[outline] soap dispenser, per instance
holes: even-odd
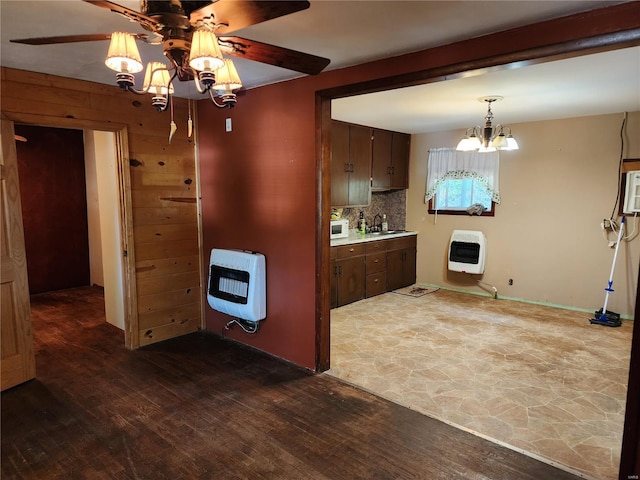
[[[360,211],[359,217],[358,228],[358,232],[362,234],[366,234],[366,222],[364,216],[364,212]]]
[[[388,230],[388,226],[387,215],[385,214],[383,214],[382,219],[382,223],[381,227],[383,232],[389,231]]]

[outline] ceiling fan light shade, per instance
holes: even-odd
[[[174,93],[174,88],[170,78],[168,68],[162,62],[150,62],[147,66],[143,86],[144,90],[155,95],[165,95]]]
[[[206,30],[196,30],[193,34],[189,59],[189,65],[194,69],[200,71],[211,71],[216,70],[223,66],[224,62],[216,35],[212,31]]]
[[[231,60],[226,58],[225,57],[223,66],[216,71],[215,82],[212,87],[216,90],[229,90],[229,91],[241,88],[242,84],[235,66]]]
[[[123,32],[115,32],[111,34],[111,39],[105,64],[109,68],[120,73],[137,73],[143,70],[143,66],[139,52],[133,35]]]

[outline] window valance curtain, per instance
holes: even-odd
[[[458,151],[452,148],[438,148],[429,150],[427,170],[427,179],[425,204],[436,194],[438,188],[445,180],[453,178],[457,179],[466,178],[474,179],[486,188],[491,194],[493,202],[500,204],[499,181],[499,152],[481,152]]]

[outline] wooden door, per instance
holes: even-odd
[[[349,158],[349,125],[341,122],[332,121],[331,128],[331,206],[343,206],[348,205],[349,199],[349,173],[350,169]]]
[[[1,266],[0,285],[0,368],[1,372],[0,389],[5,390],[35,377],[35,360],[31,330],[29,293],[20,196],[13,122],[2,120],[0,139],[2,146],[0,161],[1,228],[0,239]]]
[[[391,168],[390,187],[394,189],[408,189],[408,175],[410,148],[410,135],[398,132],[393,132],[392,137],[391,160],[392,167]]]
[[[365,269],[364,256],[343,259],[336,262],[338,267],[338,306],[345,305],[363,299],[365,295]]]
[[[350,125],[349,130],[349,160],[351,164],[351,171],[349,181],[349,205],[356,206],[369,206],[371,199],[371,128],[354,125]]]
[[[373,189],[387,189],[390,185],[391,162],[392,142],[392,132],[378,129],[373,129],[372,162],[372,183],[371,185]]]

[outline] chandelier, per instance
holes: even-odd
[[[143,71],[143,64],[136,43],[134,35],[123,32],[115,32],[111,34],[111,40],[105,65],[116,72],[116,82],[122,89],[138,94],[152,93],[152,105],[160,112],[166,110],[170,97],[174,92],[173,82],[177,76],[180,79],[192,76],[198,93],[208,94],[212,102],[219,108],[233,108],[236,102],[236,95],[233,90],[241,88],[242,84],[233,62],[223,56],[215,33],[206,27],[194,30],[190,45],[185,42],[176,49],[182,51],[188,50],[188,66],[173,61],[175,66],[170,68],[161,62],[151,62],[147,65],[142,90],[135,89],[135,74]]]
[[[469,128],[465,131],[465,136],[457,145],[456,150],[463,151],[470,151],[489,152],[499,150],[515,150],[519,149],[518,143],[512,135],[510,127],[499,124],[494,127],[492,126],[493,114],[491,107],[492,103],[504,99],[500,96],[478,97],[478,101],[485,102],[488,104],[484,127],[477,126]]]

